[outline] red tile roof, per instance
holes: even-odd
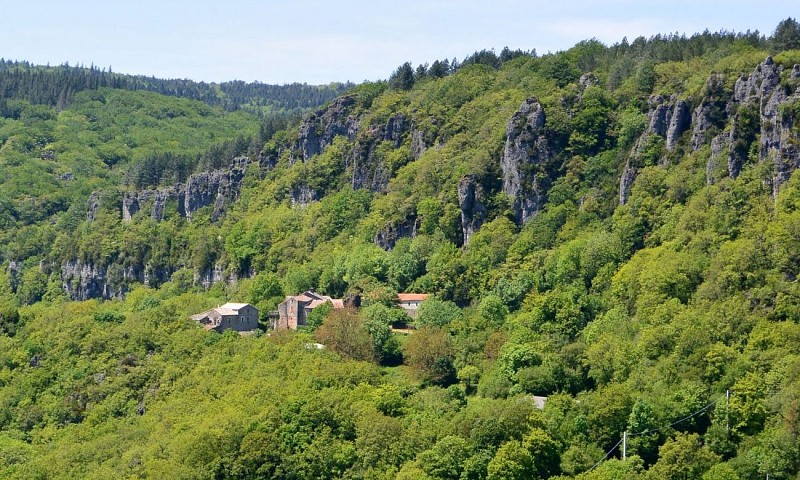
[[[422,301],[426,300],[429,296],[429,294],[402,293],[398,293],[397,297],[401,302],[418,301]]]

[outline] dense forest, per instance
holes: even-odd
[[[0,58],[0,99],[24,99],[31,103],[53,106],[60,110],[67,108],[75,94],[85,90],[96,90],[102,88],[110,88],[134,91],[142,90],[172,96],[202,101],[212,106],[219,106],[228,111],[246,109],[254,113],[301,113],[306,109],[321,105],[352,87],[352,83],[332,83],[328,85],[317,86],[297,83],[282,85],[263,84],[258,82],[231,81],[219,83],[196,82],[188,79],[169,79],[114,73],[110,67],[101,69],[95,66],[71,66],[67,63],[57,67],[39,66]],[[0,112],[4,112],[2,103],[0,103]]]
[[[800,185],[800,24],[789,17],[770,34],[722,32],[626,39],[610,47],[591,39],[559,53],[482,50],[466,58],[400,66],[385,81],[365,82],[301,117],[258,114],[178,93],[179,83],[152,81],[170,92],[99,83],[60,99],[59,73],[14,63],[0,82],[0,262],[0,478],[557,479],[797,479],[800,472]],[[284,297],[311,289],[331,296],[360,295],[359,309],[317,309],[310,325],[297,331],[269,331],[267,316]],[[250,302],[260,309],[264,328],[251,336],[204,331],[188,316],[227,301]],[[431,293],[413,321],[394,305],[397,292]],[[25,77],[26,87],[9,87],[8,79]],[[411,323],[411,332],[391,330],[398,323]],[[63,70],[92,76],[93,69]]]

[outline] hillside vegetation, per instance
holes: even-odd
[[[2,274],[0,301],[0,477],[19,478],[685,479],[797,479],[800,471],[800,173],[800,24],[788,18],[769,36],[723,32],[626,40],[609,47],[591,39],[557,54],[481,51],[465,59],[397,69],[388,81],[362,84],[300,120],[262,119],[189,100],[107,88],[77,93],[66,109],[6,99],[0,122]],[[361,294],[361,309],[331,311],[305,331],[246,335],[209,333],[191,323],[187,316],[228,300],[254,303],[265,317],[285,296],[309,289],[329,295]],[[388,325],[404,318],[393,305],[396,292],[430,292],[410,335],[392,335]],[[533,396],[548,397],[540,410]]]

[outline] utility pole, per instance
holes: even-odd
[[[627,456],[627,431],[623,431],[623,447],[622,451],[623,457],[623,461],[625,461]]]
[[[726,432],[729,432],[729,409],[730,389],[726,390]]]

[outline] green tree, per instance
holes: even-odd
[[[452,348],[449,336],[444,330],[434,327],[422,327],[414,332],[409,338],[404,347],[403,353],[406,362],[423,382],[440,385],[447,385],[454,382],[456,373],[452,364]]]
[[[427,474],[435,478],[458,480],[463,470],[465,461],[469,458],[471,452],[467,441],[460,437],[450,435],[442,438],[431,448],[423,452],[418,455],[418,460],[421,467]]]
[[[487,480],[530,480],[538,478],[534,459],[529,450],[520,441],[512,440],[502,445],[497,451],[487,468]]]
[[[391,88],[402,90],[410,90],[413,86],[415,82],[414,74],[414,70],[410,62],[404,62],[389,78],[389,84]]]
[[[795,49],[800,49],[800,24],[793,17],[789,17],[779,22],[771,38],[775,49],[781,51]]]
[[[430,297],[421,303],[417,311],[417,316],[414,323],[419,327],[446,327],[454,320],[462,316],[461,311],[455,303],[434,297]]]
[[[699,478],[721,459],[700,442],[700,437],[696,434],[678,434],[675,438],[667,441],[659,449],[659,461],[651,468],[650,473],[653,478],[659,478],[669,480],[684,480]]]
[[[315,330],[315,337],[319,343],[336,352],[356,360],[376,361],[373,339],[365,322],[356,312],[350,309],[333,309],[325,319],[320,327]]]

